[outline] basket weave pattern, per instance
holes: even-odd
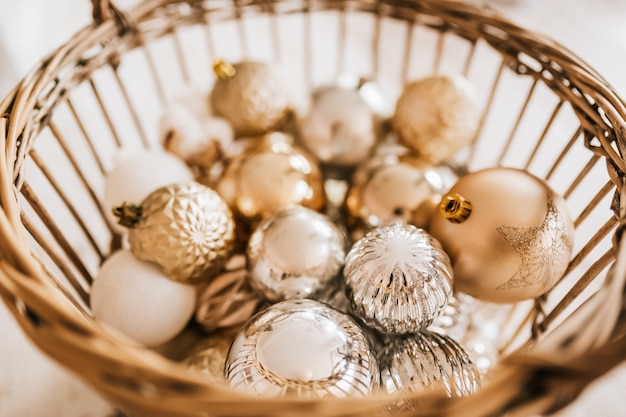
[[[308,87],[314,87],[346,71],[375,79],[395,95],[405,81],[428,71],[456,72],[473,78],[482,89],[484,114],[478,139],[463,161],[469,169],[498,165],[523,167],[546,180],[566,198],[575,218],[577,244],[568,271],[551,294],[513,308],[503,324],[502,359],[478,395],[464,399],[448,399],[437,393],[415,395],[421,406],[407,414],[425,416],[532,415],[556,410],[573,400],[586,385],[622,361],[625,352],[623,298],[626,275],[626,247],[621,242],[625,213],[626,105],[591,67],[553,41],[522,29],[486,9],[454,1],[232,0],[147,0],[125,14],[104,1],[94,1],[94,24],[83,30],[29,72],[0,105],[0,131],[6,145],[0,148],[0,295],[27,335],[47,354],[76,373],[122,409],[136,416],[355,416],[383,414],[387,399],[379,395],[365,400],[271,400],[246,397],[219,384],[202,379],[160,354],[119,340],[100,327],[88,313],[89,287],[100,263],[119,245],[119,237],[105,222],[101,198],[104,179],[119,149],[155,146],[154,125],[169,98],[209,72],[207,63],[216,56],[235,60],[249,57],[280,60]],[[332,47],[317,44],[319,22],[325,19],[333,24]],[[545,124],[531,127],[526,116],[534,111],[544,114]],[[192,37],[205,49],[202,59],[185,46]],[[266,55],[259,56],[255,38],[264,39]],[[362,36],[355,30],[356,22],[366,22],[367,34]],[[367,63],[365,67],[350,67],[357,58]]]

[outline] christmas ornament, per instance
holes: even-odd
[[[185,326],[193,314],[196,298],[196,291],[194,287],[169,280],[157,265],[137,259],[129,250],[120,250],[111,255],[102,265],[92,286],[90,302],[92,312],[96,320],[148,347],[161,345],[176,336]]]
[[[234,335],[222,332],[213,334],[208,338],[202,342],[200,347],[182,361],[188,368],[205,376],[212,380],[220,382],[225,382],[224,373],[224,368],[228,351],[232,343]]]
[[[293,207],[274,214],[260,224],[250,238],[247,251],[248,266],[251,285],[268,300],[273,302],[288,299],[312,297],[330,283],[339,273],[343,265],[345,254],[345,240],[340,230],[324,215],[303,207]]]
[[[372,150],[375,143],[379,127],[375,116],[362,99],[358,91],[337,87],[327,87],[317,91],[313,96],[313,103],[308,114],[299,120],[299,128],[303,145],[324,164],[352,167],[368,157]]]
[[[340,276],[325,287],[315,295],[314,299],[329,305],[334,308],[346,314],[351,314],[350,302],[346,295],[344,282],[341,276]]]
[[[476,102],[474,87],[463,76],[446,76],[436,75],[414,81],[406,86],[398,100],[393,120],[393,125],[402,142],[419,154],[424,159],[433,163],[439,163],[449,159],[459,150],[473,141],[477,133],[480,122],[480,111]]]
[[[233,389],[251,394],[275,397],[294,395],[305,398],[346,397],[365,397],[378,387],[379,373],[376,359],[364,334],[352,318],[322,303],[312,300],[287,300],[274,305],[254,316],[238,334],[230,349],[225,366],[225,375]]]
[[[210,169],[213,164],[220,160],[234,138],[233,129],[225,119],[209,115],[199,116],[181,102],[175,101],[169,104],[160,121],[160,131],[161,143],[166,150],[178,156],[188,164],[206,169]]]
[[[263,302],[262,298],[253,290],[248,281],[248,275],[245,256],[241,254],[234,254],[226,263],[222,272],[210,281],[205,287],[200,290],[195,314],[195,318],[205,331],[210,332],[220,329],[238,327],[244,324],[257,310]]]
[[[234,234],[234,224],[230,210],[218,194],[209,188],[192,181],[159,188],[151,193],[138,205],[128,204],[117,207],[115,211],[122,224],[129,227],[129,243],[134,254],[141,259],[154,262],[161,266],[168,277],[176,281],[194,283],[209,279],[219,271],[228,257],[233,246]]]
[[[447,336],[457,341],[461,341],[468,332],[470,325],[471,317],[473,310],[473,299],[469,296],[458,292],[450,297],[448,303],[444,308],[442,312],[427,329],[430,332]]]
[[[446,306],[452,290],[452,271],[448,257],[442,249],[438,242],[424,231],[411,225],[397,223],[372,230],[354,244],[347,256],[344,271],[346,288],[353,312],[361,318],[365,324],[385,333],[398,334],[414,333],[430,325]]]
[[[491,168],[472,173],[461,178],[443,198],[440,208],[433,216],[430,231],[441,243],[451,258],[455,275],[455,285],[458,290],[483,300],[501,303],[515,302],[540,296],[550,290],[566,270],[572,251],[574,236],[574,227],[564,199],[553,191],[544,181],[524,171],[510,168]]]
[[[278,125],[287,115],[291,101],[289,88],[279,67],[273,64],[263,62],[245,61],[232,65],[223,61],[219,60],[214,63],[214,68],[217,78],[210,96],[211,102],[215,115],[223,117],[231,123],[237,135],[256,135],[265,133]]]
[[[477,393],[480,387],[480,374],[461,345],[455,342],[452,338],[434,333],[424,332],[401,338],[394,339],[383,354],[380,362],[381,370],[381,385],[385,391],[391,394],[399,392],[418,392],[424,390],[443,389],[449,397],[465,397]]]
[[[103,197],[103,204],[105,214],[109,223],[117,233],[125,233],[127,229],[118,224],[118,218],[112,214],[111,209],[125,202],[133,202],[140,201],[157,188],[177,182],[184,182],[193,180],[193,173],[185,163],[174,155],[161,150],[152,150],[131,153],[120,159],[106,176]]]
[[[369,227],[376,227],[397,220],[413,223],[419,227],[427,227],[432,209],[440,200],[442,195],[455,183],[449,178],[456,178],[447,167],[435,167],[429,164],[393,154],[387,154],[373,158],[358,168],[353,177],[352,183],[346,201],[346,205],[350,215]]]
[[[246,220],[259,220],[285,208],[296,205],[301,205],[316,210],[320,209],[324,204],[323,186],[319,170],[314,162],[301,150],[289,144],[290,137],[279,133],[272,133],[257,144],[231,160],[216,188],[219,193],[238,216]]]

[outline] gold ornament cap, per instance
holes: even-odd
[[[455,193],[456,194],[450,194],[443,197],[439,206],[441,214],[448,220],[453,223],[461,223],[468,219],[472,210],[472,204],[459,194]]]

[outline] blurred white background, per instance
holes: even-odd
[[[489,6],[497,9],[521,25],[548,35],[573,51],[595,67],[622,96],[626,95],[626,1],[622,0],[490,0],[486,1]],[[43,356],[25,338],[4,307],[0,304],[0,416],[38,417],[43,416],[87,417],[103,417],[115,413],[108,404],[79,381]],[[90,0],[0,0],[0,96],[4,96],[39,60],[70,37],[79,29],[90,23],[91,5]],[[613,417],[625,416],[626,370],[620,368],[590,388],[581,399],[560,414],[561,417],[603,416]],[[137,0],[117,0],[116,4],[123,8],[132,6]]]

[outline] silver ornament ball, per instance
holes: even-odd
[[[423,332],[408,337],[395,339],[384,352],[381,359],[381,387],[390,394],[401,392],[418,392],[424,390],[443,389],[449,397],[465,397],[476,393],[480,387],[480,374],[464,348],[451,338],[433,333]]]
[[[447,304],[452,291],[452,270],[449,259],[438,242],[423,230],[411,225],[395,223],[370,231],[353,246],[346,258],[344,273],[348,296],[351,302],[352,311],[362,319],[364,323],[384,333],[397,334],[414,333],[430,325],[441,313]]]
[[[340,230],[324,215],[303,207],[294,207],[276,213],[261,223],[249,239],[247,251],[248,265],[251,285],[269,301],[311,297],[326,287],[339,273],[343,265],[345,254],[345,240]]]
[[[274,305],[254,316],[238,334],[230,349],[226,362],[225,375],[231,387],[236,390],[259,396],[281,397],[292,395],[303,398],[347,397],[365,397],[378,387],[379,371],[376,359],[363,332],[352,318],[320,302],[302,299],[285,301]]]

